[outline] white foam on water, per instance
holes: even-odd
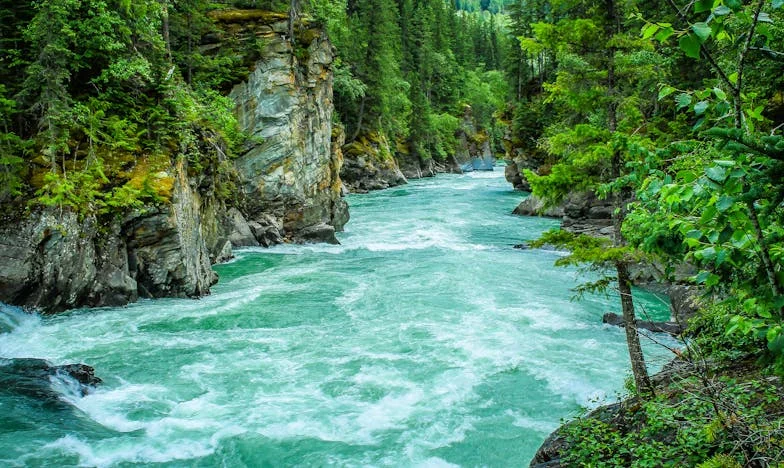
[[[19,307],[11,306],[0,302],[0,336],[4,333],[15,332],[24,333],[29,331],[40,325],[40,317],[36,314],[26,312]],[[2,350],[0,347],[0,354]]]
[[[111,439],[97,443],[88,443],[72,435],[68,435],[46,445],[42,449],[60,451],[67,454],[78,455],[80,466],[101,467],[108,467],[117,465],[124,462],[133,463],[163,463],[181,460],[189,460],[204,457],[214,453],[216,447],[209,443],[199,442],[191,440],[162,440],[155,443],[148,439],[141,441],[126,440],[116,441]]]
[[[419,461],[414,463],[413,466],[417,468],[455,468],[461,466],[459,465],[450,463],[440,458],[436,457],[431,457],[424,460]]]
[[[526,442],[514,434],[548,433],[566,413],[537,417],[529,405],[547,404],[526,395],[548,395],[565,412],[592,405],[621,388],[626,359],[622,332],[592,324],[585,304],[567,302],[568,287],[579,280],[575,271],[550,271],[552,261],[563,252],[517,251],[492,243],[497,231],[504,240],[538,233],[534,221],[507,216],[508,209],[482,193],[504,190],[503,177],[496,171],[419,182],[402,198],[408,205],[396,208],[384,193],[362,196],[352,224],[340,237],[344,245],[281,245],[270,249],[248,248],[236,251],[236,271],[249,271],[248,275],[221,282],[212,295],[199,300],[144,301],[124,308],[89,311],[52,319],[12,314],[14,331],[0,336],[0,356],[42,356],[57,363],[80,362],[96,365],[96,374],[107,382],[83,399],[66,385],[62,394],[92,420],[117,433],[102,440],[76,433],[51,440],[44,449],[26,442],[31,452],[56,453],[43,458],[56,465],[59,453],[75,454],[83,466],[110,466],[122,463],[192,465],[219,450],[226,466],[242,463],[223,446],[227,439],[248,433],[248,444],[263,435],[265,445],[281,441],[305,450],[311,440],[320,441],[304,458],[344,466],[456,466],[461,453],[484,451],[482,441],[495,427],[515,448]],[[485,453],[489,465],[523,465],[528,460],[504,460],[504,453]],[[521,397],[496,393],[520,385]],[[589,310],[601,309],[609,302],[596,298]],[[492,230],[478,233],[481,217]],[[284,463],[307,464],[293,457]]]
[[[73,399],[69,402],[86,414],[94,421],[105,427],[121,433],[132,432],[145,429],[149,426],[149,422],[128,419],[128,408],[147,403],[162,403],[170,409],[175,403],[167,400],[169,390],[162,385],[144,384],[127,384],[111,389],[101,386],[91,393],[81,398]]]
[[[543,421],[540,419],[523,415],[520,411],[509,409],[504,412],[504,414],[513,418],[512,424],[517,427],[528,429],[545,434],[549,434],[559,427],[560,423],[549,421]]]
[[[422,401],[424,394],[421,389],[416,388],[401,394],[389,395],[382,398],[379,402],[369,405],[357,418],[360,433],[371,435],[376,432],[385,430],[406,428],[405,424],[417,409],[418,404]]]

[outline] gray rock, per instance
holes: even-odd
[[[341,178],[351,192],[361,193],[374,190],[380,190],[407,183],[407,179],[400,170],[396,160],[392,156],[392,151],[386,139],[373,134],[361,136],[356,140],[342,147],[342,152],[344,156],[344,162],[340,172]]]
[[[325,223],[322,224],[308,227],[298,233],[297,240],[303,242],[323,242],[333,244],[340,244],[335,236],[335,228],[332,226]]]
[[[269,247],[283,242],[282,227],[275,219],[269,216],[261,216],[258,221],[251,221],[249,225],[257,241],[264,247]]]
[[[662,322],[637,320],[636,323],[637,328],[655,332],[667,333],[676,336],[684,332],[684,328],[681,324],[674,322]],[[602,322],[607,324],[621,327],[625,326],[625,322],[622,316],[614,313],[605,313],[602,318]]]
[[[230,231],[228,238],[232,246],[236,247],[249,246],[258,246],[259,244],[249,226],[247,221],[240,211],[235,208],[231,208],[227,214],[229,224],[228,227]]]
[[[507,159],[504,171],[505,178],[509,183],[513,185],[514,189],[520,191],[530,192],[531,188],[529,183],[523,176],[520,168],[515,160],[511,159]]]
[[[258,222],[264,229],[243,231],[243,240],[253,238],[263,246],[280,242],[286,237],[297,237],[299,232],[312,226],[337,222],[340,229],[347,218],[341,198],[340,170],[343,156],[332,149],[332,73],[333,49],[324,32],[313,30],[312,37],[298,39],[297,46],[306,50],[296,55],[287,36],[288,26],[285,20],[270,25],[274,33],[265,36],[261,56],[248,80],[235,86],[230,94],[236,105],[235,111],[242,129],[257,138],[235,162],[240,178],[245,201],[244,213],[246,218]],[[270,228],[273,224],[259,220],[265,215],[274,217],[284,228],[275,233]],[[237,28],[249,28],[247,35],[254,34],[254,24],[235,24]]]
[[[438,170],[436,164],[432,159],[422,160],[419,155],[413,154],[405,154],[398,152],[395,157],[401,172],[406,179],[409,180],[433,177],[437,174]]]
[[[212,255],[212,261],[216,264],[223,263],[233,258],[232,246],[232,242],[224,238],[215,245],[219,246],[215,251],[214,255]]]
[[[544,202],[539,198],[532,194],[527,197],[513,210],[513,214],[524,216],[541,216],[557,218],[563,217],[564,211],[562,206],[551,207],[545,208]]]
[[[56,366],[42,359],[23,358],[9,359],[0,358],[0,392],[12,395],[18,395],[35,398],[47,402],[56,402],[60,400],[62,395],[52,387],[52,378],[71,378],[77,387],[77,391],[83,395],[90,393],[94,387],[102,382],[94,373],[94,368],[83,364],[72,364]]]
[[[700,287],[692,285],[674,284],[668,288],[667,292],[671,300],[671,310],[673,319],[680,323],[686,324],[690,318],[694,317],[702,305],[702,297],[703,291]]]

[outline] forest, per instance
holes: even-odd
[[[557,245],[571,252],[557,263],[601,272],[600,279],[580,286],[579,295],[618,290],[632,369],[626,406],[610,421],[591,414],[565,425],[561,432],[570,449],[559,458],[565,466],[768,466],[784,463],[784,409],[780,399],[784,367],[784,0],[665,0],[650,2],[603,0],[318,0],[211,2],[200,0],[61,0],[22,2],[2,1],[0,12],[0,211],[8,218],[43,207],[115,219],[135,209],[169,201],[172,183],[155,175],[176,160],[186,160],[190,171],[216,173],[216,193],[230,203],[236,178],[230,163],[253,138],[240,129],[227,91],[247,77],[261,47],[251,41],[214,50],[199,46],[217,31],[213,13],[225,8],[260,9],[287,17],[292,42],[306,23],[324,25],[335,48],[333,125],[344,132],[346,145],[363,140],[384,141],[397,155],[443,162],[455,153],[460,122],[468,105],[479,134],[499,157],[516,161],[534,196],[555,207],[575,191],[590,191],[614,204],[612,240],[555,230],[547,233],[533,245]],[[701,311],[691,320],[676,362],[685,363],[675,377],[663,380],[649,375],[641,348],[629,269],[638,264],[658,265],[665,281],[697,286]],[[500,281],[514,282],[514,271]]]
[[[510,28],[520,47],[506,66],[514,98],[512,128],[516,147],[534,163],[524,172],[535,194],[554,205],[576,189],[588,189],[615,202],[613,242],[555,231],[538,241],[568,247],[572,254],[558,262],[610,271],[600,281],[582,286],[582,292],[600,290],[618,284],[625,321],[635,389],[643,409],[628,410],[629,421],[619,424],[590,418],[568,428],[577,447],[567,460],[592,465],[650,466],[663,462],[686,466],[766,466],[782,463],[781,408],[772,402],[781,385],[777,377],[748,377],[760,371],[763,376],[781,376],[784,367],[784,300],[783,173],[784,167],[781,1],[614,2],[529,2],[511,7]],[[694,368],[680,384],[657,386],[648,376],[634,326],[635,314],[630,288],[629,266],[638,262],[659,263],[671,280],[695,283],[703,290],[701,313],[691,321],[684,352]]]
[[[456,13],[455,6],[441,1],[303,2],[232,2],[225,4],[206,2],[69,2],[3,3],[2,56],[0,60],[3,156],[0,161],[4,207],[16,206],[11,199],[86,211],[116,212],[154,202],[165,194],[165,188],[157,187],[144,175],[181,154],[196,159],[198,143],[208,139],[221,147],[219,158],[231,158],[248,136],[240,132],[231,113],[232,103],[222,96],[246,77],[257,46],[250,42],[210,52],[198,49],[203,38],[217,31],[209,12],[229,6],[280,11],[298,20],[324,22],[338,52],[334,73],[336,120],[346,128],[347,144],[369,134],[400,144],[421,159],[444,159],[454,151],[455,135],[464,104],[472,105],[476,125],[499,138],[495,115],[504,108],[506,87],[501,69],[507,40],[497,16],[486,11]],[[141,171],[123,170],[141,157],[150,161]],[[226,161],[193,161],[223,171]]]

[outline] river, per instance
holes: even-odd
[[[83,362],[93,366],[105,384],[85,398],[59,388],[73,409],[43,407],[28,400],[0,394],[0,465],[9,466],[425,466],[520,466],[527,464],[542,441],[565,418],[621,395],[629,366],[622,329],[601,324],[601,314],[619,309],[616,297],[593,296],[573,303],[570,289],[586,278],[574,270],[553,267],[559,252],[515,249],[511,246],[558,225],[556,220],[516,217],[509,214],[519,200],[498,168],[495,172],[442,176],[375,193],[348,196],[353,218],[339,238],[343,245],[296,245],[240,250],[232,262],[216,267],[221,279],[211,295],[200,300],[144,300],[126,307],[78,310],[52,317],[30,316],[6,305],[0,308],[12,330],[0,335],[0,357],[41,357],[57,363]],[[638,292],[638,300],[654,318],[668,317],[667,305],[654,295]],[[646,341],[644,345],[652,369],[662,366],[670,352]]]

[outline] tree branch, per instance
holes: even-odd
[[[700,48],[700,54],[708,61],[712,68],[716,71],[720,78],[729,89],[733,90],[734,95],[736,88],[723,70],[718,64],[705,46],[701,43]],[[686,16],[678,7],[673,0],[668,0],[669,5],[673,8],[681,20],[685,22],[688,26],[690,23]]]
[[[742,107],[741,96],[743,79],[743,75],[746,58],[758,23],[760,14],[763,6],[766,0],[758,0],[754,10],[754,14],[751,26],[747,36],[743,47],[739,53],[737,65],[737,78],[736,85],[734,89],[735,95],[735,124],[736,128],[741,128],[742,124]]]

